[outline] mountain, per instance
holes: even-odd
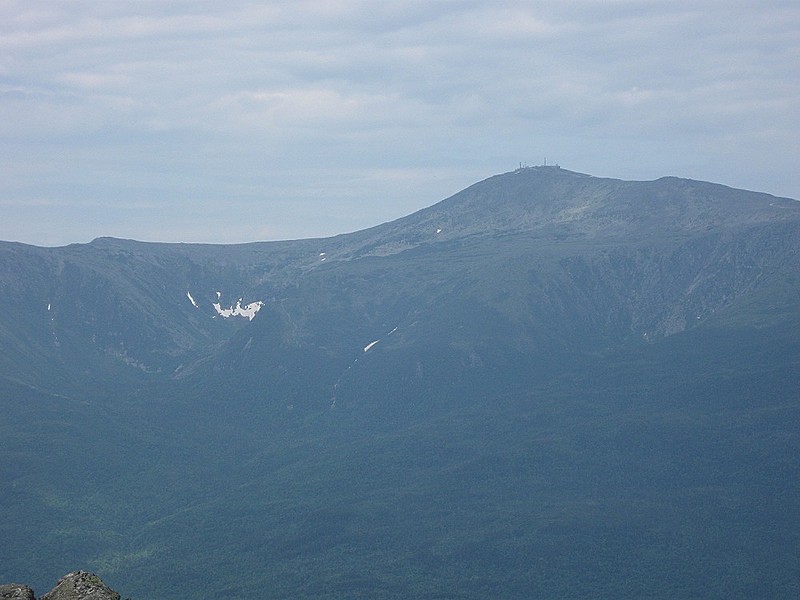
[[[105,238],[57,249],[0,243],[0,405],[6,417],[0,429],[0,536],[20,542],[0,546],[0,580],[27,580],[85,564],[137,597],[391,598],[566,597],[789,597],[800,587],[797,553],[800,344],[800,202],[672,176],[642,183],[594,177],[554,167],[534,167],[492,177],[415,214],[362,231],[324,239],[230,245],[155,244]]]

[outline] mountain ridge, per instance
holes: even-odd
[[[85,565],[140,598],[351,598],[532,597],[662,598],[789,597],[800,587],[800,573],[791,559],[797,549],[800,437],[796,389],[800,380],[800,202],[678,178],[632,183],[536,166],[491,177],[412,215],[362,231],[327,238],[234,245],[168,244],[99,238],[90,243],[50,249],[0,242],[0,539],[0,580],[37,582],[41,574]]]
[[[659,244],[692,254],[714,252],[724,258],[726,250],[712,250],[720,244],[736,244],[741,231],[749,228],[753,242],[769,247],[771,232],[800,223],[800,202],[671,176],[645,183],[600,178],[555,167],[530,167],[491,177],[417,213],[361,231],[327,238],[229,245],[156,243],[106,238],[60,248],[42,248],[0,243],[0,274],[11,303],[6,310],[19,323],[30,322],[28,329],[6,324],[8,354],[25,347],[30,363],[47,360],[59,363],[62,344],[79,343],[66,353],[114,362],[147,372],[172,372],[209,353],[239,326],[222,326],[223,311],[237,315],[236,304],[278,302],[286,308],[300,280],[322,281],[334,269],[352,269],[343,264],[367,259],[386,260],[403,253],[428,270],[425,253],[439,253],[456,270],[470,267],[471,256],[507,255],[500,260],[520,261],[525,254],[548,270],[576,268],[583,269],[599,290],[606,286],[590,271],[604,268],[612,287],[622,274],[609,264],[598,264],[601,252],[618,253],[625,246],[629,268]],[[680,331],[688,320],[677,314],[661,324],[647,326],[659,333]],[[685,282],[685,292],[690,294],[712,275],[694,273],[695,283]],[[766,268],[757,264],[733,266],[746,289],[747,269]],[[772,244],[774,252],[783,257],[784,270],[796,252]],[[37,272],[42,274],[35,290],[26,289]],[[720,307],[719,299],[702,310],[705,314]],[[411,286],[400,294],[408,298],[418,296]],[[497,277],[491,272],[476,274],[479,280]],[[35,306],[39,317],[31,319],[28,306]],[[793,245],[789,232],[777,237]],[[475,278],[464,274],[460,286]],[[642,330],[639,334],[651,337],[655,332]]]

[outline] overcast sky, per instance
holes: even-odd
[[[594,175],[640,180],[676,174],[800,199],[800,2],[792,1],[617,0],[532,2],[508,1],[323,0],[266,2],[182,0],[0,0],[0,239],[55,246],[107,235],[144,240],[224,243],[334,235],[385,222],[430,205],[485,177],[545,161]]]

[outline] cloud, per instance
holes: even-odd
[[[800,177],[794,166],[800,129],[800,8],[793,2],[588,1],[537,3],[514,1],[369,1],[231,2],[135,0],[27,3],[0,1],[0,141],[4,146],[0,198],[87,199],[110,206],[136,195],[150,194],[149,201],[181,207],[163,231],[210,231],[189,203],[252,203],[255,193],[263,200],[257,212],[272,224],[262,231],[292,231],[296,237],[314,213],[341,230],[363,225],[363,220],[329,217],[361,211],[377,220],[430,203],[478,179],[548,154],[567,168],[636,179],[673,173],[800,197]],[[219,214],[226,241],[258,231]],[[77,204],[72,221],[91,209]],[[309,236],[323,234],[323,225],[308,227]],[[68,217],[57,226],[71,227]]]

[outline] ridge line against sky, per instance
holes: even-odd
[[[0,239],[56,246],[106,236],[155,241],[226,243],[328,236],[376,225],[430,205],[488,176],[547,159],[571,170],[626,179],[652,179],[671,174],[800,199],[800,5],[792,1],[618,1],[526,2],[497,0],[232,2],[127,0],[0,1]]]

